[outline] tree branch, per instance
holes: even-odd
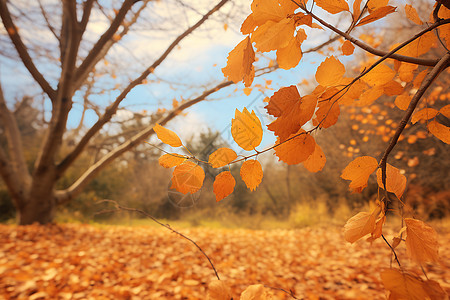
[[[52,101],[56,98],[56,92],[50,85],[39,71],[34,64],[32,59],[29,54],[27,49],[23,42],[13,21],[9,10],[6,4],[6,0],[0,0],[0,14],[4,26],[7,31],[9,36],[17,51],[24,65],[35,80]]]

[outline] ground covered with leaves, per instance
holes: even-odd
[[[19,227],[0,224],[0,299],[206,299],[208,284],[216,279],[214,272],[205,257],[193,244],[164,228],[122,227],[99,227],[87,225],[64,224],[60,225]],[[247,286],[260,283],[269,286],[274,299],[291,299],[287,293],[274,288],[289,290],[299,299],[385,299],[385,292],[379,276],[381,270],[390,266],[390,250],[381,239],[372,244],[362,241],[352,245],[344,241],[340,228],[307,228],[295,230],[275,230],[265,231],[195,228],[180,231],[195,240],[211,259],[220,277],[231,287],[234,299],[239,299],[239,295]],[[440,232],[440,264],[424,266],[428,278],[435,280],[449,293],[450,289],[450,232]],[[404,246],[398,250],[402,265],[425,278],[420,268],[406,260]]]

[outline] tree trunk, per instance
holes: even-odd
[[[25,204],[17,209],[19,225],[29,225],[35,223],[43,224],[47,224],[52,222],[55,214],[56,207],[55,200],[53,196],[45,197],[41,197],[31,196],[27,199],[25,199]]]

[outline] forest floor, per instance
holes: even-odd
[[[217,279],[206,257],[190,242],[165,228],[110,226],[100,227],[91,225],[63,224],[59,225],[18,227],[10,225],[0,225],[0,299],[206,299],[208,284]],[[380,239],[371,244],[362,240],[352,245],[344,241],[340,227],[316,227],[291,230],[264,230],[187,228],[179,231],[195,241],[211,259],[221,279],[231,287],[234,299],[238,299],[241,292],[249,285],[263,284],[269,287],[274,299],[292,299],[287,293],[276,288],[292,291],[297,299],[385,299],[385,292],[380,279],[380,271],[390,266],[391,255],[388,246]],[[424,266],[428,278],[437,281],[450,294],[450,231],[439,232],[441,263]],[[422,269],[406,259],[403,242],[397,253],[403,266],[425,279]],[[386,234],[389,241],[393,235]]]

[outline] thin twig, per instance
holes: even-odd
[[[381,235],[386,244],[388,245],[392,252],[394,256],[396,261],[400,268],[401,268],[401,265],[396,253],[395,250],[390,244],[384,236],[383,234]]]

